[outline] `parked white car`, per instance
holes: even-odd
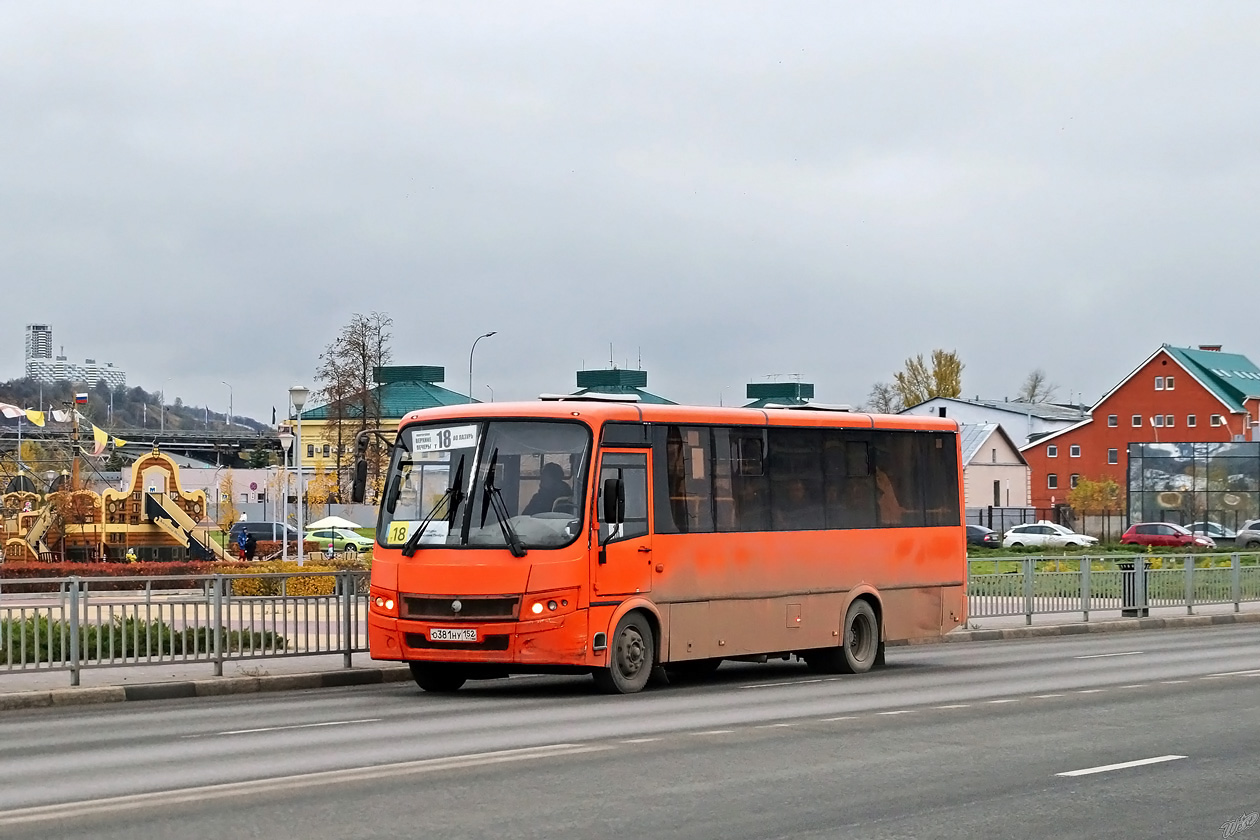
[[[1236,539],[1236,532],[1224,526],[1214,522],[1194,522],[1184,527],[1193,534],[1207,536],[1218,542],[1225,541],[1232,541]]]
[[[1260,548],[1260,520],[1253,520],[1244,524],[1243,528],[1237,532],[1235,542],[1238,547],[1246,549],[1256,548]]]
[[[1038,546],[1051,547],[1085,547],[1097,544],[1098,540],[1092,536],[1076,533],[1066,527],[1047,521],[1042,521],[1014,526],[1007,531],[1002,542],[1004,547]]]

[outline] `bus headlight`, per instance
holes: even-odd
[[[570,589],[527,594],[525,598],[526,608],[526,616],[549,617],[570,613],[576,610],[579,590],[574,588]]]
[[[369,604],[371,611],[381,614],[397,617],[398,615],[396,597],[396,593],[381,589],[371,588],[369,594]]]

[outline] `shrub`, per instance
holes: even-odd
[[[335,592],[336,579],[331,576],[320,576],[316,577],[296,575],[291,577],[247,578],[232,578],[231,589],[234,596],[277,596],[283,591],[290,596],[330,596]],[[263,563],[256,562],[237,572],[245,571],[252,573],[324,572],[339,571],[334,567],[326,565],[314,565],[298,566],[296,562],[271,561]]]
[[[179,630],[160,620],[146,622],[134,617],[116,617],[112,622],[79,626],[79,653],[81,661],[89,661],[99,656],[104,659],[130,659],[164,656],[188,656],[212,652],[213,641],[210,627],[189,627]],[[69,657],[70,626],[66,622],[41,615],[18,619],[0,619],[0,664],[17,665],[67,661]],[[271,631],[231,630],[221,627],[222,651],[282,651],[288,646],[285,638]]]

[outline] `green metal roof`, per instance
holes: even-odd
[[[762,408],[769,404],[778,405],[804,405],[814,398],[814,385],[810,383],[794,382],[771,382],[769,383],[751,383],[746,386],[746,397],[754,401],[743,407],[754,408]]]
[[[381,418],[385,420],[399,420],[412,411],[420,409],[469,403],[468,397],[442,387],[438,384],[444,380],[444,368],[433,366],[394,366],[374,368],[374,380],[379,384],[370,392],[379,396],[381,408]],[[329,405],[325,405],[302,412],[303,420],[329,420]],[[361,415],[360,405],[348,405],[346,413],[347,418],[355,418]]]
[[[1260,395],[1260,370],[1246,356],[1218,351],[1166,346],[1162,348],[1171,355],[1217,396],[1235,411],[1244,411],[1243,401],[1246,397]]]
[[[652,404],[676,404],[675,402],[651,393],[645,390],[647,383],[647,372],[643,370],[605,369],[577,371],[577,380],[578,390],[573,392],[573,396],[581,396],[589,393],[602,394],[629,395],[637,396],[640,402]]]

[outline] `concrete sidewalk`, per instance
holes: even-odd
[[[0,672],[0,710],[139,700],[169,699],[372,684],[411,680],[409,669],[403,664],[372,661],[366,653],[352,655],[352,668],[345,668],[342,654],[233,661],[224,663],[224,676],[214,677],[212,663],[203,662],[82,669],[80,686],[71,688],[69,671],[40,670]],[[1080,613],[1035,615],[1030,626],[1023,616],[986,617],[974,620],[943,637],[908,643],[912,645],[1020,639],[1054,636],[1260,623],[1260,602],[1244,603],[1236,614],[1232,604],[1196,606],[1194,615],[1187,615],[1184,607],[1151,608],[1148,618],[1124,618],[1118,610],[1091,612],[1088,623]],[[907,643],[890,643],[891,648]]]

